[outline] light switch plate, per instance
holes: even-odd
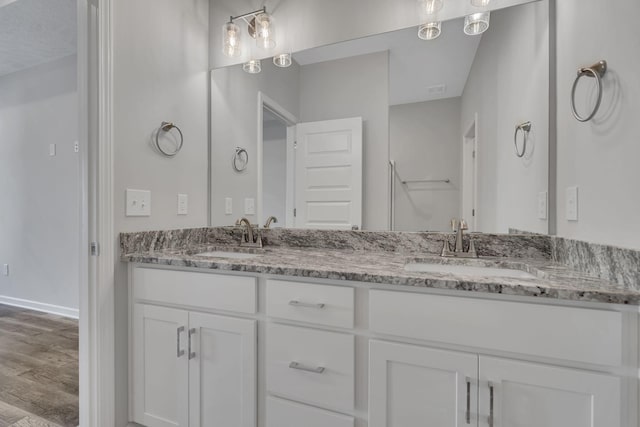
[[[147,216],[151,216],[151,192],[146,190],[142,190],[126,189],[126,216],[134,217]]]
[[[188,195],[186,194],[178,194],[177,203],[177,214],[180,215],[187,215],[188,213]]]
[[[49,147],[49,155],[51,156],[55,156],[56,154],[56,144],[50,144]]]
[[[254,215],[255,213],[255,199],[253,198],[245,198],[245,204],[244,202],[245,208],[245,214],[248,215]]]
[[[227,215],[231,215],[233,212],[233,202],[232,198],[228,197],[226,198],[225,199],[225,214]]]
[[[578,186],[574,187],[568,187],[566,190],[566,219],[569,221],[578,221]]]
[[[546,191],[538,193],[538,197],[537,212],[538,219],[545,220],[547,219],[548,215],[548,193]]]

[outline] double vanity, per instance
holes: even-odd
[[[638,309],[640,294],[638,288],[560,261],[573,243],[544,235],[503,235],[477,234],[473,236],[479,258],[440,257],[444,239],[454,239],[446,233],[406,233],[275,229],[262,231],[263,248],[241,248],[242,231],[238,226],[121,234],[122,260],[129,263],[130,344],[130,421],[146,426],[311,427],[509,426],[530,427],[636,426],[638,422]],[[631,251],[615,259],[634,261],[639,254]]]

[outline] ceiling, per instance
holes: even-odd
[[[76,53],[77,43],[76,0],[0,0],[0,76],[9,74],[59,59]]]
[[[294,58],[298,64],[305,65],[389,50],[389,95],[390,105],[394,105],[448,98],[461,96],[482,36],[468,36],[463,33],[463,18],[442,23],[442,34],[436,40],[425,41],[418,38],[416,27],[311,49],[294,54]],[[438,90],[444,85],[444,92]]]

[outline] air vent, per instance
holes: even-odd
[[[442,85],[437,85],[431,86],[427,88],[429,94],[431,95],[444,94],[446,91],[446,85],[444,84],[440,84]]]

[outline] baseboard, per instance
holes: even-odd
[[[0,304],[14,306],[57,315],[70,318],[79,319],[79,310],[72,308],[60,306],[33,301],[10,297],[4,296],[0,296]]]

